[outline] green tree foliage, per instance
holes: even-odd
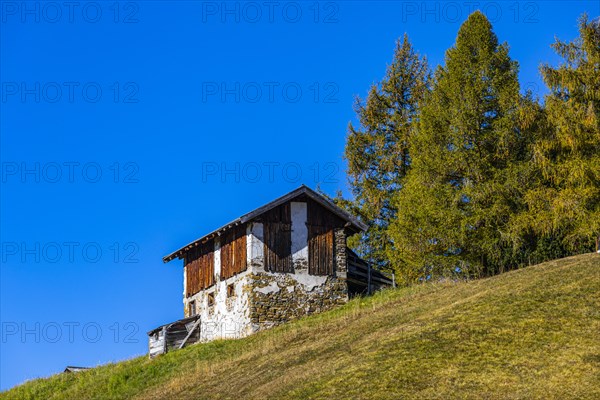
[[[359,127],[349,124],[345,156],[349,166],[347,172],[354,200],[343,204],[368,223],[369,228],[366,234],[357,245],[359,252],[366,258],[384,268],[389,264],[386,252],[391,243],[387,230],[389,222],[396,217],[396,210],[391,201],[393,193],[401,189],[411,161],[408,144],[418,117],[419,107],[428,88],[429,75],[427,62],[417,54],[405,34],[403,40],[397,42],[392,63],[388,66],[385,76],[381,82],[372,86],[365,101],[358,98],[354,108],[359,121]]]
[[[542,65],[541,71],[544,81],[550,90],[545,99],[545,109],[548,125],[533,147],[533,152],[537,175],[526,194],[527,210],[516,216],[513,231],[531,232],[544,240],[540,243],[554,248],[552,256],[593,250],[595,239],[600,233],[600,31],[599,20],[590,23],[585,15],[579,20],[579,37],[571,42],[556,41],[552,47],[565,61],[559,66]]]
[[[394,205],[398,215],[388,229],[395,245],[388,248],[388,254],[401,278],[407,283],[417,280],[459,273],[464,276],[477,276],[496,273],[500,270],[512,250],[503,232],[512,213],[519,209],[521,175],[515,166],[526,157],[528,136],[523,127],[533,124],[534,117],[523,111],[523,107],[535,108],[528,99],[522,99],[519,92],[517,63],[509,57],[507,44],[499,44],[488,19],[481,12],[474,12],[460,28],[455,45],[446,52],[445,66],[437,68],[433,90],[423,104],[418,131],[411,137],[409,151],[413,163],[405,179],[405,187],[396,193]]]
[[[542,65],[541,72],[550,92],[542,103],[530,94],[521,95],[517,78],[518,64],[509,57],[507,44],[499,44],[490,23],[482,13],[474,11],[460,28],[455,45],[447,51],[444,65],[437,68],[433,80],[429,78],[425,61],[415,54],[406,38],[397,45],[394,60],[382,82],[372,87],[365,102],[356,103],[360,129],[350,126],[345,155],[348,160],[350,181],[355,201],[337,200],[371,224],[368,233],[362,240],[362,254],[394,269],[403,284],[443,277],[474,277],[493,274],[524,265],[592,250],[600,232],[600,18],[590,23],[585,15],[579,20],[579,37],[570,42],[556,41],[552,48],[565,60],[558,66]]]

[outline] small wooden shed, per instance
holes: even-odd
[[[200,338],[200,315],[194,315],[194,316],[176,321],[171,323],[160,326],[148,332],[149,344],[149,357],[152,358],[160,354],[166,353],[171,350],[180,349],[190,344],[198,342]]]
[[[63,372],[64,373],[74,373],[84,371],[90,369],[89,367],[83,367],[71,366],[67,366]]]

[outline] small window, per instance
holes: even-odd
[[[233,284],[229,284],[227,287],[227,297],[234,297],[235,295],[235,289]]]
[[[208,305],[209,307],[214,305],[215,301],[215,297],[214,293],[210,293],[207,295],[208,301]]]
[[[195,300],[193,300],[188,303],[188,315],[191,316],[195,315],[196,313],[196,304]]]

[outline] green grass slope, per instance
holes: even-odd
[[[220,341],[196,345],[150,360],[144,357],[96,368],[76,374],[64,374],[28,382],[0,395],[4,399],[94,399],[99,398],[174,399],[309,398],[474,399],[600,399],[600,255],[588,254],[546,263],[486,279],[468,282],[427,284],[405,289],[384,291],[368,299],[357,299],[336,310],[304,319],[240,340]]]

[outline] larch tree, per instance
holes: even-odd
[[[551,46],[564,59],[563,63],[556,67],[545,64],[541,68],[543,79],[550,91],[545,100],[547,126],[542,137],[533,146],[534,161],[541,177],[541,182],[527,192],[526,199],[528,211],[519,215],[517,219],[519,228],[531,230],[541,237],[559,239],[563,254],[558,256],[593,250],[600,233],[600,18],[590,22],[585,14],[579,21],[579,37],[569,43],[558,40]]]
[[[394,245],[388,253],[403,283],[410,284],[416,281],[446,276],[477,276],[493,274],[503,268],[504,260],[511,251],[503,232],[511,214],[519,207],[520,192],[518,174],[513,166],[525,157],[527,150],[527,133],[523,132],[520,113],[522,100],[517,75],[519,65],[509,57],[508,45],[499,43],[490,23],[481,12],[475,11],[460,27],[455,45],[446,52],[445,64],[436,70],[432,92],[425,100],[416,134],[412,135],[410,141],[411,168],[404,181],[404,188],[395,195],[393,207],[397,215],[389,229]]]
[[[344,157],[348,163],[347,174],[354,199],[344,204],[368,224],[368,230],[356,246],[363,257],[384,269],[389,266],[387,251],[392,245],[388,232],[388,223],[396,217],[396,209],[391,200],[394,193],[402,189],[404,179],[410,167],[409,140],[416,123],[420,106],[429,84],[429,73],[427,61],[416,52],[405,34],[403,39],[397,41],[392,62],[388,67],[385,75],[381,82],[371,87],[366,100],[356,99],[355,110],[359,122],[359,126],[349,125]]]

